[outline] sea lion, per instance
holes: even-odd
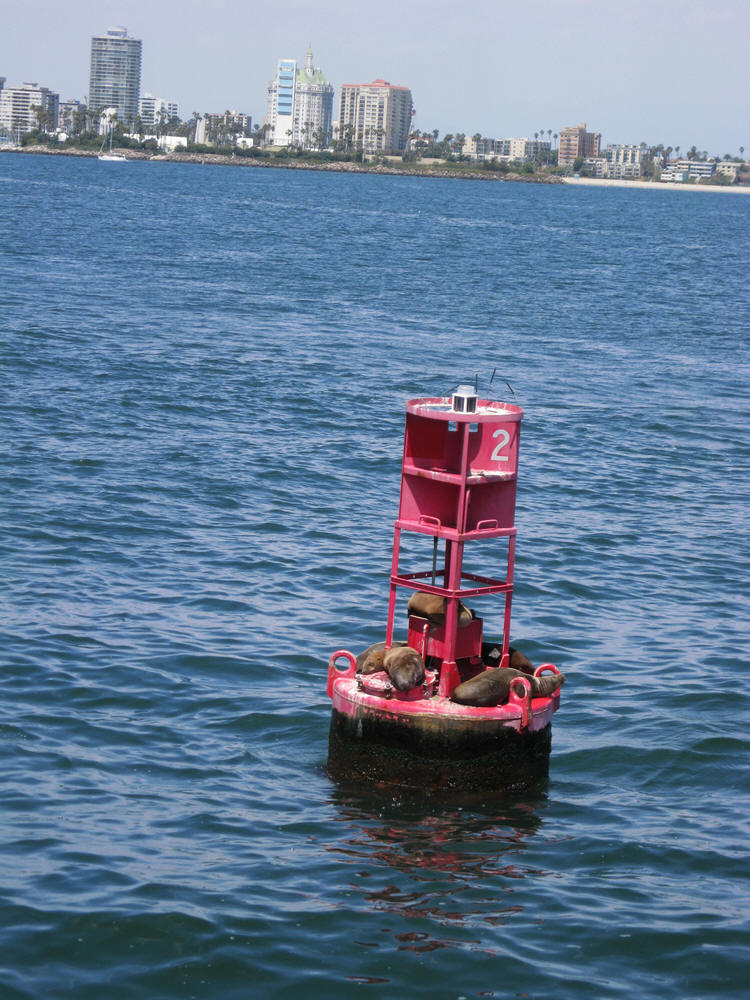
[[[450,699],[459,704],[484,707],[498,705],[507,702],[510,693],[511,683],[516,677],[526,677],[531,685],[532,697],[549,696],[559,689],[565,681],[564,674],[544,674],[539,677],[530,676],[519,670],[511,668],[491,668],[456,686]]]
[[[385,642],[378,642],[369,647],[356,658],[356,673],[369,674],[384,670]],[[407,644],[403,641],[395,641],[391,644],[393,648],[401,647]]]
[[[407,610],[409,614],[425,618],[437,625],[444,625],[446,618],[446,598],[432,594],[420,592],[415,592],[408,601]],[[458,611],[458,627],[463,628],[473,620],[473,613],[459,600]]]
[[[511,646],[509,648],[509,667],[521,671],[525,674],[532,675],[535,670],[530,660],[519,650]],[[482,643],[482,660],[489,666],[499,666],[502,655],[502,647],[496,644]]]
[[[425,677],[425,665],[424,661],[417,651],[408,646],[393,647],[384,653],[384,667],[393,685],[398,691],[405,692],[416,686],[424,683]]]

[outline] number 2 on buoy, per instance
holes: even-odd
[[[510,435],[506,430],[499,428],[493,432],[492,437],[495,438],[501,438],[501,440],[496,446],[491,455],[490,460],[500,462],[509,462],[509,456],[499,454],[502,449],[510,442]]]

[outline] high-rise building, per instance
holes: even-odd
[[[126,27],[109,28],[105,36],[92,37],[91,44],[90,77],[88,100],[88,107],[96,111],[106,108],[114,108],[120,121],[131,126],[138,113],[140,86],[142,41],[128,36]]]
[[[558,166],[571,166],[577,158],[598,157],[600,148],[601,138],[601,133],[587,133],[586,128],[586,123],[573,127],[567,127],[562,129],[559,136]]]
[[[392,85],[381,78],[369,84],[344,84],[341,89],[339,116],[337,124],[339,139],[367,152],[398,153],[404,151],[411,126],[413,107],[411,91],[407,87]]]
[[[304,67],[298,67],[295,59],[279,59],[276,77],[270,82],[267,91],[267,106],[265,122],[270,128],[269,140],[275,145],[284,146],[292,145],[307,148],[321,148],[330,142],[333,112],[333,87],[326,79],[319,67],[314,67],[312,49],[308,48]]]
[[[22,135],[40,127],[47,131],[55,131],[58,123],[59,95],[35,83],[26,83],[19,87],[0,87],[0,126],[12,140],[17,142]]]

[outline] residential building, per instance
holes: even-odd
[[[235,144],[238,136],[250,136],[252,127],[252,117],[234,110],[228,110],[220,114],[206,113],[199,123],[200,129],[196,131],[196,142],[216,143],[222,145]],[[199,131],[203,139],[198,138]]]
[[[572,165],[577,158],[598,157],[600,152],[601,134],[587,132],[585,123],[576,126],[563,128],[559,134],[558,165],[563,167]]]
[[[493,139],[472,137],[464,139],[463,154],[473,159],[482,160],[500,159],[509,162],[530,162],[540,157],[547,157],[551,150],[551,142],[519,138]]]
[[[276,146],[291,146],[306,148],[323,148],[331,139],[333,108],[333,87],[326,79],[319,67],[314,67],[312,49],[308,48],[304,67],[298,67],[294,59],[282,59],[278,61],[277,76],[268,84],[265,123],[269,128],[269,141]]]
[[[57,127],[59,103],[59,95],[35,83],[25,83],[20,87],[5,87],[3,82],[0,92],[0,127],[4,129],[13,141],[18,142],[21,136],[40,127],[47,131],[55,131]]]
[[[705,161],[682,159],[670,161],[661,173],[661,181],[674,181],[678,182],[692,180],[710,179],[716,170],[717,165],[715,161]]]
[[[337,126],[340,139],[352,143],[353,147],[367,152],[398,153],[405,151],[414,111],[411,92],[407,87],[393,85],[381,78],[367,84],[346,84],[341,87],[339,116]]]
[[[109,28],[106,35],[93,37],[91,41],[90,75],[88,105],[93,110],[98,111],[106,107],[114,108],[119,121],[131,126],[139,112],[142,42],[128,36],[126,27]]]
[[[58,110],[57,125],[58,130],[69,134],[73,133],[76,122],[75,116],[79,114],[83,106],[81,102],[72,99],[65,101],[60,101]]]
[[[601,178],[618,179],[638,179],[641,175],[641,166],[642,158],[647,149],[646,145],[617,145],[611,144],[606,147],[600,156],[590,156],[584,158],[584,164],[590,172]]]
[[[157,124],[161,122],[166,123],[175,118],[179,118],[179,110],[177,102],[171,101],[146,93],[139,99],[139,115],[144,131],[151,131],[155,129]]]
[[[737,178],[741,164],[735,161],[720,161],[716,163],[716,172],[729,177],[734,182]]]

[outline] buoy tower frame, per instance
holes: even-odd
[[[407,588],[446,598],[446,625],[434,626],[415,616],[410,616],[408,642],[426,656],[442,660],[438,693],[448,698],[459,681],[458,659],[480,660],[482,643],[482,620],[478,618],[459,630],[459,602],[475,597],[495,594],[504,596],[504,610],[501,666],[508,665],[516,533],[515,504],[522,409],[516,405],[479,398],[467,387],[461,387],[450,397],[412,399],[407,402],[398,518],[395,523],[385,647],[392,646],[397,588]],[[508,538],[506,575],[501,579],[482,576],[463,570],[466,543],[502,537]],[[401,534],[405,531],[433,537],[433,568],[409,574],[400,572]],[[437,568],[438,544],[441,539],[445,547],[441,570]]]

